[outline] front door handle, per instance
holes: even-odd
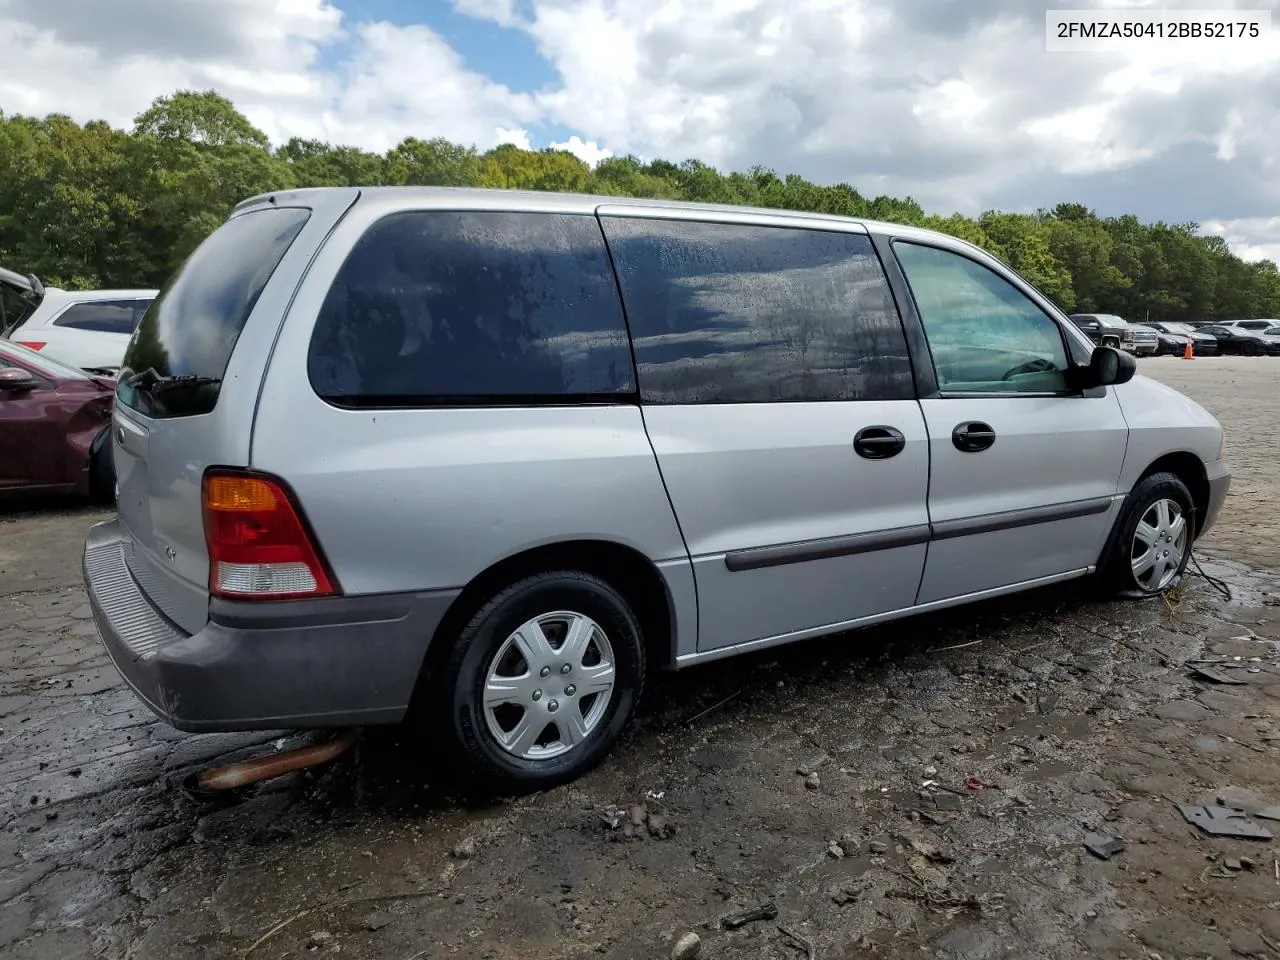
[[[960,452],[979,452],[990,448],[996,440],[996,435],[991,426],[983,422],[973,421],[959,424],[954,429],[952,435],[953,444]]]
[[[861,457],[874,460],[885,459],[895,456],[905,448],[906,442],[905,436],[895,428],[887,426],[869,426],[861,429],[855,436],[853,444],[855,452]]]

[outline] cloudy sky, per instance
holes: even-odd
[[[0,0],[0,111],[35,114],[58,111],[126,126],[154,97],[183,87],[223,92],[278,143],[295,134],[382,150],[406,136],[442,136],[486,148],[501,142],[566,146],[590,162],[614,152],[677,160],[693,156],[726,169],[762,164],[824,182],[849,181],[866,194],[913,195],[931,212],[1032,209],[1064,201],[1084,202],[1105,215],[1132,212],[1145,219],[1194,220],[1223,235],[1243,257],[1280,255],[1280,0],[1061,0],[1052,6],[1273,10],[1274,28],[1263,40],[1182,45],[1140,42],[1123,51],[1046,53],[1044,7],[1025,0]]]

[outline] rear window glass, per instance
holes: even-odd
[[[528,213],[429,211],[394,214],[377,222],[359,240],[338,273],[319,314],[309,352],[308,367],[313,389],[328,402],[348,406],[408,406],[490,403],[609,402],[634,392],[634,376],[625,324],[600,226],[593,216]]]
[[[132,334],[140,315],[133,300],[108,301],[107,300],[84,302],[72,305],[53,322],[55,326],[89,331],[125,334]]]
[[[151,418],[208,414],[216,403],[222,378],[238,338],[268,280],[311,214],[301,208],[270,208],[235,216],[208,237],[169,281],[146,312],[126,352],[117,396],[119,400]]]

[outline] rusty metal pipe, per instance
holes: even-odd
[[[202,771],[192,779],[191,786],[200,791],[222,791],[237,788],[329,762],[348,750],[356,743],[362,732],[361,728],[352,728],[336,735],[326,741]]]

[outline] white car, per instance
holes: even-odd
[[[42,285],[34,275],[25,276],[0,268],[0,336],[66,364],[94,372],[114,373],[119,368],[131,335],[158,292],[152,289],[69,291]]]

